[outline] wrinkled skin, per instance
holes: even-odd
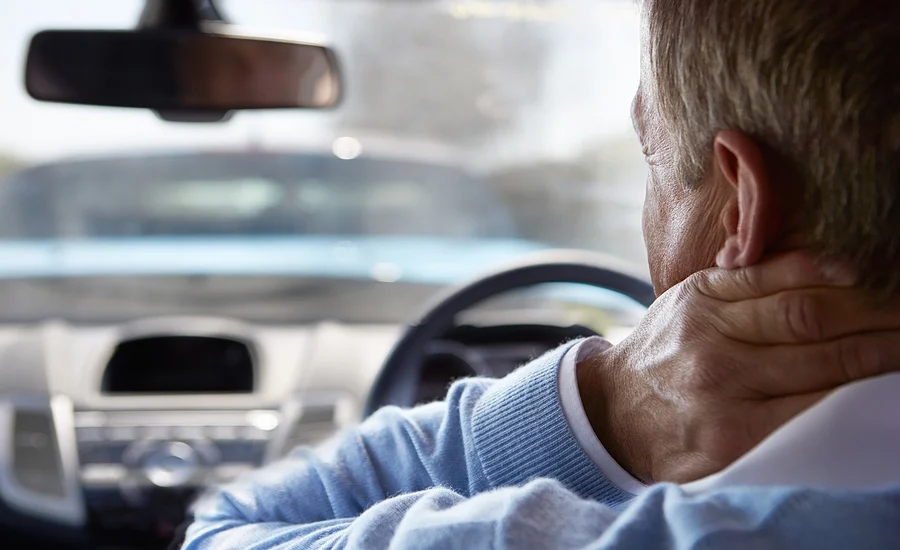
[[[645,12],[642,19],[641,83],[631,110],[649,168],[643,216],[643,227],[653,285],[659,298],[633,334],[617,346],[578,364],[578,384],[585,410],[601,442],[621,466],[643,481],[689,482],[719,471],[751,449],[780,426],[843,384],[900,368],[900,308],[891,306],[875,309],[853,285],[855,276],[846,266],[831,264],[827,270],[807,252],[805,236],[792,223],[792,215],[803,204],[791,204],[786,192],[795,182],[753,137],[734,129],[719,129],[711,143],[704,175],[694,182],[679,181],[677,142],[658,109],[657,89],[648,49],[650,27]]]
[[[725,468],[783,424],[844,383],[900,370],[900,307],[875,308],[851,286],[853,278],[839,269],[823,270],[811,256],[801,253],[789,253],[752,267],[737,270],[709,269],[693,275],[661,295],[637,330],[621,344],[578,365],[579,388],[591,424],[614,459],[643,482],[689,482]]]

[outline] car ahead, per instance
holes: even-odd
[[[236,302],[230,313],[253,320],[291,321],[329,317],[345,320],[385,319],[406,320],[411,304],[421,304],[421,291],[402,301],[403,292],[382,289],[364,297],[372,308],[343,308],[327,304],[327,295],[341,295],[320,281],[332,281],[343,289],[381,282],[400,288],[454,284],[516,255],[544,246],[519,238],[506,205],[478,177],[459,168],[429,160],[369,155],[343,160],[330,150],[297,152],[191,152],[131,155],[62,161],[34,166],[10,176],[0,185],[0,292],[5,295],[4,319],[30,321],[53,317],[86,322],[117,321],[152,314],[218,314],[222,310],[204,294],[203,277],[215,277],[214,293],[231,292]],[[242,282],[229,283],[227,277],[266,279],[288,281],[317,280],[317,308],[299,299],[287,308],[284,299],[292,296],[284,289],[254,300],[242,298]],[[88,304],[60,297],[59,290],[102,279],[110,293]],[[127,290],[155,276],[159,292],[149,296]],[[22,294],[23,284],[33,290]]]

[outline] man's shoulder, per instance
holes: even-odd
[[[838,389],[818,403],[786,424],[722,472],[686,486],[691,491],[741,485],[771,486],[796,485],[835,490],[861,490],[900,485],[900,372],[851,383]]]

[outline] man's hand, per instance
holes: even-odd
[[[634,333],[619,345],[578,364],[578,386],[588,417],[601,442],[622,467],[644,482],[688,482],[722,470],[774,431],[842,384],[900,369],[900,307],[875,307],[860,292],[851,288],[853,280],[839,269],[822,269],[808,256],[794,252],[753,267],[736,270],[712,269],[697,273],[659,297]]]

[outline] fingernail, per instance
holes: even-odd
[[[845,263],[832,260],[825,260],[820,265],[820,271],[826,280],[834,284],[848,286],[854,284],[856,277],[855,270]]]

